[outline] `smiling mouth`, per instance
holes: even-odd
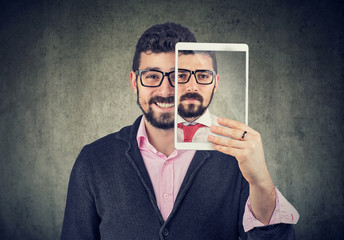
[[[175,104],[173,103],[161,103],[157,102],[155,103],[158,107],[166,109],[169,108],[174,107]]]

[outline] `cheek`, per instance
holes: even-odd
[[[212,89],[203,89],[203,90],[199,92],[203,97],[205,103],[208,103],[210,100],[212,92]]]
[[[142,106],[143,105],[148,105],[151,98],[155,95],[154,93],[154,89],[146,88],[148,89],[139,88],[139,100]]]
[[[185,91],[186,87],[185,89],[185,84],[181,84],[179,85],[178,86],[178,96],[183,95],[181,94],[185,93],[186,89]]]

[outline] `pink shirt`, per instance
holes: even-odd
[[[158,206],[164,220],[166,220],[171,212],[177,195],[188,168],[195,154],[196,150],[179,150],[175,149],[170,156],[166,156],[158,151],[149,143],[143,116],[137,134],[137,142],[145,165],[150,177],[154,190]],[[296,224],[298,220],[299,215],[295,209],[283,196],[276,188],[276,206],[269,224],[285,223]],[[250,202],[248,198],[243,219],[243,227],[246,232],[256,227],[265,225],[255,218],[251,210]]]

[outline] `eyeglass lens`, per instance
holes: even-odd
[[[163,79],[164,75],[162,72],[154,71],[144,71],[140,73],[142,74],[141,75],[142,83],[147,86],[156,86],[160,85],[160,84]],[[173,85],[174,85],[174,74],[173,77],[170,75],[169,74],[169,79],[170,79]]]
[[[194,73],[198,83],[203,84],[209,84],[212,82],[213,78],[214,75],[212,71],[206,70],[198,70]],[[191,72],[187,70],[178,70],[178,83],[184,83],[188,82],[190,77],[191,77]]]

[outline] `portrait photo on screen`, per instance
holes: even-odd
[[[216,135],[210,132],[210,125],[219,126],[216,118],[228,118],[248,124],[248,46],[244,44],[218,43],[177,43],[175,53],[175,75],[173,76],[175,80],[175,134],[175,148],[180,149],[214,150],[211,144],[208,140],[208,135]]]

